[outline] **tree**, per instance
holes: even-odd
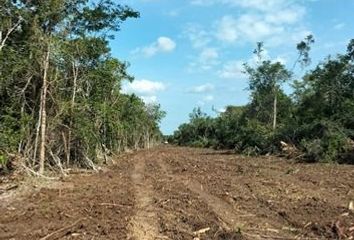
[[[308,35],[304,40],[297,44],[296,48],[297,48],[299,54],[297,59],[295,62],[292,70],[294,70],[296,66],[297,63],[300,63],[302,68],[303,68],[310,65],[311,63],[311,59],[309,55],[309,53],[311,49],[311,45],[316,42],[313,36],[314,35]]]
[[[282,142],[293,147],[298,159],[315,162],[339,162],[354,163],[354,67],[354,40],[351,40],[347,48],[347,52],[333,57],[328,57],[304,75],[301,81],[294,81],[294,91],[291,99],[281,88],[281,84],[290,78],[291,74],[282,64],[262,60],[263,44],[258,42],[257,48],[254,52],[258,58],[256,66],[244,65],[250,81],[251,98],[250,102],[244,106],[228,106],[225,112],[214,118],[209,117],[197,109],[192,112],[189,122],[181,125],[172,137],[175,143],[182,145],[234,149],[236,152],[249,155],[254,154],[283,153],[281,143]],[[313,42],[313,37],[309,36],[297,46],[299,57],[296,61],[301,63],[303,67],[310,62],[309,52],[310,46]],[[207,133],[205,129],[211,129]]]
[[[249,77],[249,88],[251,92],[253,100],[258,101],[260,107],[263,108],[267,107],[263,103],[267,96],[271,95],[273,99],[273,103],[272,126],[273,130],[275,130],[277,126],[278,104],[278,98],[281,91],[281,85],[285,82],[290,79],[291,73],[287,70],[285,66],[279,62],[272,63],[270,60],[261,60],[261,54],[263,50],[263,45],[260,43],[258,43],[257,48],[254,52],[258,57],[259,61],[255,67],[251,67],[249,64],[245,64],[245,70]]]
[[[108,39],[113,37],[111,33],[120,30],[120,25],[129,18],[139,18],[139,13],[128,7],[109,0],[64,0],[34,1],[20,0],[16,1],[2,0],[0,7],[0,30],[1,42],[0,65],[0,137],[1,155],[17,150],[26,160],[27,165],[43,174],[46,165],[56,165],[58,169],[75,164],[79,166],[94,168],[94,163],[114,152],[118,152],[128,148],[132,148],[135,142],[137,147],[151,146],[160,138],[158,123],[164,115],[159,106],[146,106],[139,97],[123,95],[120,91],[122,80],[132,81],[133,77],[127,73],[128,64],[111,57]],[[64,165],[62,159],[66,160]]]

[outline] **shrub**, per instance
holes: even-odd
[[[306,137],[301,140],[300,145],[305,153],[305,158],[309,161],[331,162],[338,161],[341,155],[345,154],[350,150],[350,146],[348,145],[349,139],[345,133],[344,128],[337,123],[329,121],[320,121],[313,124],[308,125],[302,129],[301,134]]]

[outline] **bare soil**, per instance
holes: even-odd
[[[264,157],[254,158],[237,155],[224,151],[163,146],[150,150],[145,150],[118,158],[114,166],[95,174],[75,174],[50,184],[34,184],[23,181],[18,188],[10,188],[5,191],[0,191],[0,239],[43,239],[129,239],[133,240],[168,239],[346,239],[354,239],[354,212],[348,209],[349,202],[354,201],[354,165],[305,164],[274,157]]]

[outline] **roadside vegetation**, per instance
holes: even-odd
[[[109,155],[131,149],[149,147],[159,140],[161,135],[158,124],[164,114],[157,105],[148,105],[135,95],[127,95],[120,92],[121,85],[123,80],[133,81],[133,77],[127,73],[128,64],[111,56],[111,52],[108,41],[113,37],[113,33],[120,30],[121,24],[129,18],[139,18],[139,13],[127,6],[120,5],[111,0],[92,1],[86,0],[50,0],[46,1],[0,0],[0,173],[10,169],[16,159],[31,172],[42,174],[46,168],[63,169],[73,166],[93,168],[95,163],[106,160]]]
[[[46,1],[0,0],[0,173],[7,172],[17,163],[35,175],[42,175],[47,168],[63,171],[73,166],[89,168],[95,168],[95,163],[106,162],[109,156],[131,149],[149,148],[162,140],[159,123],[165,114],[157,104],[145,104],[138,96],[121,93],[122,81],[134,81],[127,71],[128,63],[112,57],[109,42],[127,19],[139,17],[139,12],[110,0],[91,1],[87,0],[52,0]],[[244,70],[249,79],[250,101],[246,106],[229,106],[218,117],[212,118],[197,108],[190,115],[190,122],[180,126],[169,141],[179,145],[231,149],[248,155],[275,154],[285,151],[289,156],[310,161],[341,162],[354,163],[354,40],[350,41],[346,52],[325,59],[300,79],[295,79],[293,72],[296,68],[306,69],[311,61],[309,54],[314,40],[311,35],[297,45],[298,56],[292,69],[288,70],[284,64],[263,59],[263,43],[258,43],[254,53],[257,60],[252,64],[244,64]],[[282,86],[290,83],[293,87],[293,93],[287,94]]]
[[[354,164],[354,39],[349,42],[346,52],[335,56],[329,56],[322,61],[312,70],[307,70],[305,75],[300,79],[295,79],[293,71],[297,66],[303,69],[309,65],[311,61],[309,53],[314,40],[312,36],[309,36],[297,45],[298,57],[292,70],[288,70],[284,64],[262,59],[263,44],[259,42],[254,52],[258,60],[254,65],[244,64],[244,70],[249,80],[249,89],[251,93],[250,102],[244,106],[228,106],[225,111],[214,118],[206,115],[200,108],[195,108],[190,115],[190,122],[181,125],[169,140],[174,143],[179,145],[201,147],[210,147],[218,149],[233,149],[237,152],[250,155],[275,154],[284,153],[290,157],[312,162],[337,162]],[[292,94],[288,94],[283,90],[284,83],[290,83],[293,88]]]

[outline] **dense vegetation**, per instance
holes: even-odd
[[[42,1],[12,0],[0,0],[0,170],[14,157],[23,159],[23,165],[42,174],[46,166],[53,166],[61,169],[73,165],[88,167],[94,167],[94,163],[101,159],[105,160],[108,155],[129,148],[149,147],[161,138],[158,124],[164,113],[156,105],[146,105],[138,96],[121,94],[120,89],[123,80],[134,80],[127,72],[127,64],[111,56],[108,41],[112,36],[112,32],[120,30],[120,26],[126,19],[139,17],[139,13],[128,7],[117,4],[111,0],[90,1],[86,0],[50,0]]]
[[[328,57],[303,76],[301,80],[293,80],[292,71],[287,70],[283,64],[262,59],[263,45],[259,43],[254,53],[258,56],[258,62],[252,66],[245,64],[245,72],[248,76],[251,95],[250,101],[245,107],[230,106],[216,118],[208,116],[197,107],[190,116],[190,123],[182,124],[172,137],[170,141],[180,145],[234,149],[238,152],[248,154],[256,154],[279,153],[287,150],[289,155],[309,161],[342,162],[354,163],[354,40],[351,40],[347,48],[347,52],[333,57]],[[297,45],[299,56],[295,63],[305,67],[310,63],[309,53],[311,46],[314,42],[313,37],[309,36]],[[294,91],[291,95],[286,94],[282,88],[282,83],[291,80]]]

